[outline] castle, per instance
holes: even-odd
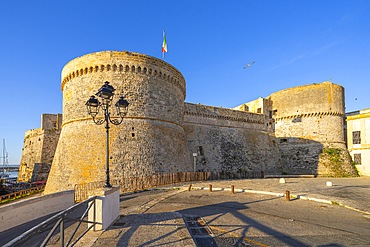
[[[110,153],[111,179],[121,179],[125,177],[151,174],[161,172],[193,171],[193,153],[197,153],[196,170],[232,173],[259,171],[266,175],[283,174],[307,174],[333,176],[351,176],[356,174],[345,145],[343,128],[344,114],[344,89],[339,85],[327,82],[296,87],[283,90],[231,109],[188,103],[184,102],[186,93],[186,86],[184,78],[178,70],[162,60],[138,53],[114,51],[102,51],[78,57],[66,64],[62,71],[63,117],[60,134],[54,134],[57,142],[53,159],[45,191],[49,193],[70,189],[76,184],[105,180],[105,128],[94,124],[85,107],[85,103],[107,80],[116,90],[116,96],[124,95],[130,105],[122,124],[110,128]],[[27,163],[29,170],[33,169],[31,162],[26,162],[31,145],[28,144],[26,135],[21,166]],[[339,155],[334,163],[332,150],[336,150],[335,155]],[[44,149],[33,147],[44,153]]]

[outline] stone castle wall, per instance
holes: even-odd
[[[253,171],[260,171],[266,174],[272,174],[281,173],[280,166],[280,153],[272,131],[266,123],[267,119],[264,115],[222,108],[186,103],[184,124],[186,136],[190,153],[198,152],[197,161],[197,170],[206,171],[214,171],[234,174]]]
[[[37,171],[34,168],[36,163],[39,166],[46,166],[47,170],[49,170],[53,160],[55,152],[56,147],[58,143],[62,118],[61,114],[43,114],[41,122],[41,128],[30,130],[25,133],[24,142],[18,177],[18,181],[23,182],[30,182],[32,177],[36,178],[41,177],[37,174],[33,173],[43,169],[37,169]],[[47,176],[43,175],[42,178],[47,178]]]
[[[311,173],[317,175],[329,175],[338,176],[352,174],[356,174],[351,164],[344,140],[344,88],[339,85],[328,82],[318,84],[313,84],[291,88],[277,92],[267,97],[271,102],[271,109],[275,124],[275,134],[279,141],[282,154],[284,171],[291,174]],[[338,149],[341,153],[341,165],[343,169],[331,169],[328,160],[330,157],[324,154],[329,149]]]
[[[191,163],[186,146],[185,132],[183,126],[183,119],[185,92],[185,80],[178,70],[161,60],[148,56],[135,53],[125,52],[106,51],[89,54],[75,59],[68,63],[62,72],[63,110],[63,127],[46,189],[46,193],[57,190],[71,189],[75,184],[96,181],[101,181],[105,179],[105,130],[103,126],[95,125],[86,110],[85,103],[91,95],[95,94],[105,81],[109,81],[112,86],[116,88],[116,97],[113,102],[117,101],[119,95],[124,95],[130,104],[128,113],[121,125],[117,126],[111,125],[110,132],[110,152],[111,156],[110,165],[112,179],[120,179],[125,176],[147,175],[157,172],[165,172],[188,171]]]
[[[184,77],[176,68],[157,58],[131,52],[103,51],[85,55],[72,60],[63,68],[61,86],[63,94],[63,119],[62,128],[45,191],[47,193],[71,189],[77,184],[105,180],[105,167],[106,133],[104,125],[96,125],[88,114],[84,103],[107,81],[116,89],[113,105],[122,94],[130,104],[128,112],[120,126],[110,125],[110,179],[122,179],[129,176],[148,175],[159,172],[194,171],[192,153],[197,153],[196,170],[236,173],[252,171],[260,171],[266,174],[323,174],[336,175],[330,164],[336,150],[340,150],[343,168],[342,173],[352,174],[343,140],[344,90],[341,86],[329,82],[303,86],[280,91],[271,95],[232,109],[228,109],[197,104],[184,103],[186,92]],[[96,119],[102,119],[103,115],[98,115]]]

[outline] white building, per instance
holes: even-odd
[[[353,160],[360,174],[364,176],[370,176],[370,108],[369,108],[358,111],[352,112],[346,114],[347,130],[347,143],[348,149]]]

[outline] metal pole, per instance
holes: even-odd
[[[106,182],[105,187],[110,188],[112,187],[110,183],[109,166],[109,127],[109,121],[108,102],[105,111],[105,117],[106,127],[105,125],[106,131]]]

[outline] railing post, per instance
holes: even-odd
[[[61,247],[64,247],[64,215],[62,215],[62,219],[60,223],[60,239]]]

